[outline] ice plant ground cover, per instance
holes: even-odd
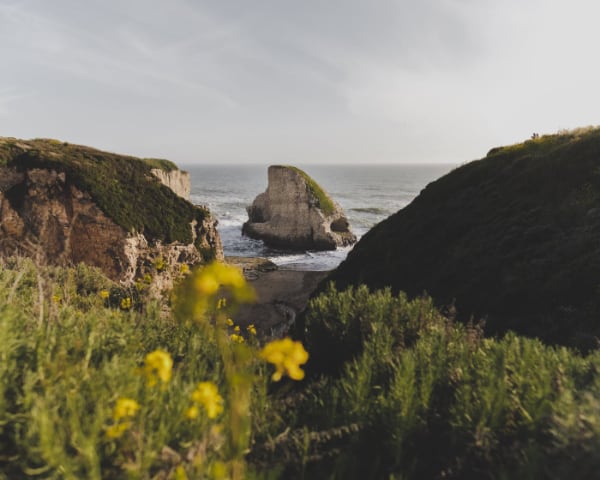
[[[0,478],[112,479],[281,478],[561,478],[596,478],[600,465],[600,353],[585,355],[510,334],[502,338],[484,338],[478,325],[462,326],[437,310],[429,298],[410,299],[386,291],[370,292],[364,287],[339,292],[331,288],[312,301],[294,337],[269,342],[235,323],[236,305],[253,297],[240,272],[219,264],[189,272],[168,300],[172,313],[165,314],[159,299],[137,298],[130,308],[121,309],[118,300],[131,296],[90,267],[38,268],[30,261],[17,259],[0,264]]]

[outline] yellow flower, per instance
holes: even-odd
[[[140,408],[140,405],[133,399],[125,397],[121,397],[117,401],[113,410],[112,417],[115,423],[112,425],[106,428],[105,434],[108,439],[115,439],[119,438],[131,427],[132,423],[130,419],[134,417]]]
[[[132,423],[128,421],[126,422],[117,423],[106,428],[105,434],[107,438],[112,439],[118,439],[131,427]]]
[[[180,264],[179,270],[180,268],[180,273],[185,275],[189,273],[190,271],[189,266],[186,264]]]
[[[294,341],[289,338],[284,339],[272,341],[265,346],[260,353],[260,357],[275,366],[275,371],[272,376],[272,381],[279,381],[285,373],[293,380],[302,380],[304,377],[304,372],[299,366],[307,362],[309,356],[301,342]]]
[[[100,297],[105,300],[109,298],[109,294],[110,295],[108,290],[101,290],[99,293]]]
[[[114,408],[113,413],[113,418],[116,422],[124,418],[129,418],[135,416],[140,407],[140,406],[135,400],[125,397],[123,397],[118,399]]]
[[[230,325],[230,327],[234,325],[234,323],[232,319],[231,318],[227,318],[226,322],[229,327]]]
[[[120,300],[120,308],[123,310],[127,310],[131,309],[132,304],[131,299],[130,297],[125,297]]]
[[[208,418],[213,419],[223,412],[223,398],[219,395],[217,386],[212,382],[200,382],[194,391],[191,396],[192,401],[203,406],[206,411]]]
[[[195,405],[190,406],[185,412],[185,417],[191,420],[196,419],[199,415],[199,410],[197,406]]]
[[[244,343],[245,340],[243,336],[239,335],[234,333],[230,335],[230,340],[235,343],[242,344],[240,343]]]
[[[152,387],[155,386],[158,380],[166,384],[171,380],[173,361],[169,353],[159,349],[146,355],[144,369],[144,373],[146,377],[148,386]]]
[[[220,298],[217,303],[217,309],[222,309],[226,307],[227,305],[227,303],[226,298]],[[229,322],[229,319],[228,320]]]
[[[247,331],[252,335],[256,335],[257,333],[257,331],[254,324],[251,324],[247,326]]]
[[[254,290],[248,285],[241,271],[236,267],[217,262],[214,262],[201,270],[194,280],[194,286],[196,290],[200,295],[207,296],[215,295],[218,291],[220,286],[228,287],[232,293],[234,299],[238,302],[252,302],[255,298]]]
[[[238,325],[236,326],[235,326],[233,330],[234,330],[235,333],[240,333],[240,326]]]

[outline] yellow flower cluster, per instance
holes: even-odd
[[[132,305],[132,302],[130,297],[125,297],[120,300],[120,308],[123,310],[127,310],[131,309]]]
[[[237,343],[240,344],[245,342],[245,341],[244,337],[238,334],[234,333],[230,335],[230,339],[233,343]]]
[[[139,404],[134,399],[123,397],[118,399],[114,408],[112,416],[114,423],[105,430],[106,437],[110,439],[116,439],[121,437],[132,425],[131,419],[135,416],[140,408]]]
[[[272,341],[264,347],[260,353],[260,357],[275,366],[275,371],[272,376],[272,381],[279,381],[282,377],[285,374],[294,380],[302,380],[304,377],[304,371],[299,367],[308,361],[308,355],[301,342],[294,341],[288,337],[283,339]]]
[[[247,329],[248,333],[254,336],[257,335],[257,331],[254,324],[251,324],[247,326]]]
[[[156,385],[159,381],[164,384],[168,383],[171,380],[173,361],[168,352],[158,349],[146,355],[143,371],[147,381],[148,386],[152,387]]]
[[[100,297],[105,300],[109,298],[110,294],[108,290],[101,290],[99,293]]]
[[[216,385],[212,382],[200,382],[191,395],[191,399],[194,403],[186,412],[186,417],[190,419],[194,419],[198,417],[199,413],[199,405],[205,409],[208,418],[213,419],[215,418],[223,412],[223,399],[219,393]]]

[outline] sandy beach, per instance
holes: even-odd
[[[286,334],[298,314],[305,308],[311,294],[317,286],[319,282],[325,278],[329,272],[325,271],[304,271],[280,269],[269,260],[257,258],[228,257],[226,261],[243,269],[245,276],[257,293],[257,302],[251,305],[242,306],[234,318],[235,322],[243,327],[253,323],[256,327],[259,335],[263,337],[278,337]]]

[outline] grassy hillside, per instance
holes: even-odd
[[[208,211],[196,207],[176,195],[168,188],[160,183],[151,173],[151,168],[159,168],[169,171],[177,168],[173,163],[166,160],[149,159],[145,160],[106,152],[83,146],[69,144],[50,139],[22,140],[7,138],[0,138],[0,166],[14,166],[20,169],[33,168],[50,168],[67,173],[67,180],[82,190],[88,192],[105,214],[126,230],[144,233],[149,239],[167,242],[179,241],[185,243],[191,243],[193,239],[189,224],[194,219],[200,221],[208,215]]]
[[[366,234],[331,277],[340,288],[364,283],[373,288],[391,287],[395,292],[406,291],[412,296],[427,292],[444,307],[454,302],[462,318],[486,316],[488,332],[502,332],[512,329],[554,342],[569,343],[586,348],[594,347],[600,331],[600,323],[596,319],[599,312],[600,258],[600,129],[582,129],[576,131],[539,137],[520,144],[492,149],[485,158],[466,164],[427,186],[411,204],[382,222]]]

